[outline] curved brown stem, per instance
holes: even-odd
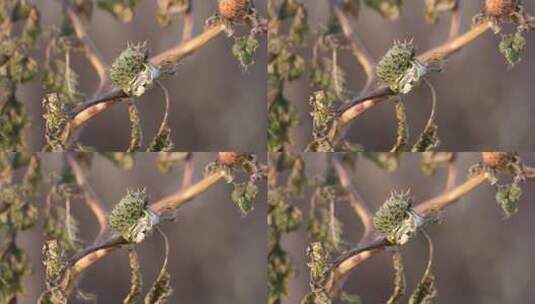
[[[357,215],[361,220],[364,228],[364,231],[359,244],[367,242],[369,239],[373,230],[372,215],[367,205],[358,192],[355,188],[352,182],[347,170],[341,162],[337,159],[333,157],[333,165],[336,171],[341,185],[345,190],[348,194],[350,198],[350,205]]]
[[[100,94],[107,80],[107,72],[108,67],[105,60],[96,47],[93,42],[90,38],[82,22],[72,6],[68,0],[59,0],[62,6],[66,12],[73,26],[75,33],[79,40],[83,43],[84,47],[84,51],[85,55],[92,65],[97,73],[99,77],[99,84],[96,90],[95,95]]]
[[[106,229],[107,225],[107,212],[101,199],[97,195],[89,183],[73,152],[67,152],[66,157],[74,175],[76,181],[79,187],[83,189],[85,201],[86,204],[95,216],[99,224],[99,233],[96,239],[97,241],[102,236]]]
[[[455,7],[454,7],[452,12],[450,25],[449,38],[450,40],[455,38],[459,35],[460,31],[462,18],[461,13],[460,7],[461,5],[460,0],[456,0]]]
[[[183,43],[188,41],[191,40],[192,36],[193,28],[194,24],[193,5],[193,0],[189,0],[188,2],[188,6],[184,14],[184,18],[182,34],[181,42]]]
[[[350,44],[352,52],[355,57],[362,67],[367,77],[366,83],[362,91],[364,92],[367,91],[372,84],[375,79],[375,62],[368,51],[366,49],[360,39],[356,35],[353,30],[350,22],[345,13],[340,9],[339,5],[336,0],[330,0],[331,6],[336,17],[338,21],[342,28],[342,31],[346,39]]]

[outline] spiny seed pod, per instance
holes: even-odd
[[[219,152],[218,155],[218,159],[220,163],[227,166],[231,166],[235,164],[237,160],[240,155],[240,153],[236,152]]]
[[[139,243],[151,229],[154,224],[152,219],[153,215],[147,207],[149,199],[145,189],[141,190],[133,191],[128,190],[126,196],[122,198],[120,202],[115,206],[110,215],[109,220],[110,226],[115,230],[120,232],[125,240],[132,242]]]
[[[393,235],[410,216],[409,210],[411,206],[409,194],[408,192],[393,192],[386,202],[385,202],[375,214],[373,218],[373,223],[376,230],[385,236]]]
[[[233,20],[237,20],[242,19],[246,16],[249,11],[250,5],[250,0],[219,0],[219,12],[221,16],[227,19]]]
[[[511,161],[513,156],[512,153],[508,152],[482,152],[482,160],[483,164],[491,168],[505,168]]]
[[[420,78],[425,74],[426,70],[425,66],[416,59],[414,47],[412,41],[406,42],[400,42],[396,41],[394,44],[380,60],[377,66],[377,76],[382,80],[387,83],[394,92],[408,93],[412,88],[415,83],[419,82]]]
[[[485,0],[485,12],[488,16],[497,17],[506,17],[510,15],[517,10],[518,4],[518,0]]]
[[[125,93],[130,96],[140,96],[153,84],[153,80],[159,76],[159,70],[147,61],[149,56],[147,42],[139,44],[128,44],[126,48],[113,63],[110,72],[110,77],[113,84],[122,88]]]

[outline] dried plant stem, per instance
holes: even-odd
[[[473,27],[473,28],[462,35],[437,47],[427,51],[417,57],[424,62],[428,62],[436,60],[442,60],[461,50],[463,48],[472,42],[483,34],[491,28],[491,23],[485,22],[480,24]]]
[[[193,162],[193,153],[189,152],[186,157],[185,161],[185,165],[182,182],[181,189],[185,189],[191,186],[193,181],[193,175],[194,171]]]
[[[76,13],[74,9],[68,0],[59,0],[62,6],[66,12],[73,26],[75,33],[79,40],[83,43],[84,47],[84,51],[85,55],[92,65],[96,71],[99,77],[99,84],[95,92],[95,96],[101,93],[104,87],[107,80],[107,72],[108,67],[105,60],[96,47],[90,38],[82,22]]]
[[[192,35],[194,23],[193,6],[193,0],[189,0],[191,1],[188,1],[188,6],[185,12],[184,17],[183,27],[182,34],[181,42],[184,43],[192,39]]]
[[[225,171],[218,171],[207,176],[202,180],[185,189],[179,191],[156,202],[151,205],[151,209],[160,215],[168,211],[173,211],[181,207],[186,203],[190,201],[197,196],[205,191],[219,181],[225,176]]]
[[[360,97],[350,102],[349,106],[345,107],[338,116],[329,133],[329,141],[336,143],[343,138],[344,131],[352,121],[368,110],[374,107],[381,102],[389,99],[393,94],[388,87],[382,87],[364,97]],[[442,45],[427,51],[417,57],[418,59],[426,63],[438,60],[442,60],[459,51],[484,33],[490,29],[490,23],[485,22],[474,27],[462,35],[452,40],[448,41]]]
[[[451,17],[450,29],[449,34],[449,38],[450,40],[455,38],[459,35],[461,26],[461,18],[462,18],[461,14],[460,5],[461,7],[460,0],[456,0],[455,2],[455,6],[453,9]]]
[[[334,13],[338,21],[342,28],[343,33],[345,37],[350,44],[352,52],[355,57],[362,67],[367,77],[366,83],[362,91],[367,91],[375,79],[375,66],[376,64],[370,54],[363,45],[360,39],[356,35],[353,30],[350,22],[346,14],[340,9],[339,5],[336,0],[330,0],[331,5]]]
[[[184,43],[180,43],[161,53],[149,59],[151,63],[159,67],[169,63],[174,64],[186,57],[205,45],[212,40],[220,35],[224,31],[225,27],[223,24],[217,24],[207,29],[202,33],[188,41]]]
[[[93,213],[98,221],[99,227],[99,233],[96,239],[98,240],[103,234],[107,226],[107,219],[108,213],[102,201],[95,192],[92,188],[88,181],[73,152],[68,152],[66,155],[67,161],[72,170],[76,181],[79,186],[83,189],[84,193],[84,200],[86,204]]]
[[[446,184],[444,191],[445,192],[447,192],[454,188],[455,186],[457,175],[457,169],[455,161],[451,161],[448,163],[447,170],[448,170]]]

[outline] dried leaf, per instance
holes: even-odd
[[[424,79],[424,83],[429,87],[432,93],[432,108],[427,124],[419,138],[416,144],[412,147],[411,152],[423,152],[430,151],[437,148],[440,143],[437,134],[438,127],[435,122],[435,117],[437,97],[434,87],[430,84],[428,80]]]
[[[376,11],[384,17],[388,19],[393,20],[398,19],[401,13],[402,0],[365,0],[365,4]]]
[[[139,298],[141,294],[142,283],[142,279],[141,275],[139,262],[137,254],[133,246],[128,249],[128,254],[131,271],[131,275],[130,282],[131,283],[130,290],[127,296],[123,300],[123,304],[133,304],[138,303]]]
[[[514,183],[506,185],[498,185],[496,192],[496,200],[506,215],[508,217],[514,214],[518,211],[518,203],[522,194],[522,190],[518,183]]]
[[[245,36],[236,38],[234,44],[232,48],[232,52],[235,57],[240,62],[241,66],[245,68],[254,63],[254,55],[260,43],[254,37],[249,35],[250,36]]]
[[[422,231],[428,243],[429,249],[429,259],[423,276],[418,285],[412,294],[409,300],[408,304],[429,304],[434,303],[437,293],[435,285],[435,277],[431,271],[433,256],[433,246],[432,241],[428,234],[424,231]]]
[[[108,12],[118,19],[124,22],[130,22],[134,16],[134,12],[139,0],[97,0],[98,7]]]
[[[524,49],[526,45],[526,40],[521,32],[517,31],[515,34],[510,34],[502,35],[502,39],[499,44],[499,50],[501,54],[505,57],[509,66],[513,67],[516,63],[520,62]]]
[[[130,144],[126,152],[134,152],[138,151],[141,147],[142,141],[142,131],[140,119],[138,109],[135,103],[131,101],[128,108],[129,113],[129,117],[131,124],[131,133]]]
[[[395,251],[392,257],[393,262],[394,274],[394,289],[392,294],[387,302],[389,304],[393,304],[400,303],[405,294],[406,290],[406,283],[403,264],[401,253],[399,251]]]
[[[151,288],[146,295],[144,300],[145,304],[162,304],[167,303],[167,300],[170,296],[173,291],[170,282],[170,275],[167,269],[169,253],[169,242],[167,237],[158,227],[158,231],[162,236],[165,243],[165,255],[164,262],[161,269],[159,274],[156,280],[153,284]]]
[[[110,161],[116,166],[121,168],[125,170],[128,170],[132,169],[135,163],[135,159],[136,153],[122,152],[105,152],[100,154]]]
[[[399,152],[403,150],[406,146],[408,142],[409,136],[409,128],[406,113],[405,106],[402,101],[396,99],[395,104],[395,108],[397,123],[397,136],[396,143],[390,152]]]
[[[186,160],[189,154],[189,152],[162,152],[158,154],[157,166],[161,173],[167,173],[171,171],[173,167],[181,163]]]
[[[187,11],[191,4],[190,5],[191,0],[158,0],[159,11],[157,17],[159,22],[161,26],[169,26],[172,21],[171,19],[175,16],[185,13]]]
[[[254,205],[254,201],[256,197],[258,191],[257,187],[254,183],[250,182],[244,183],[234,183],[234,189],[231,195],[232,201],[238,206],[242,213],[242,214],[247,215],[253,209]]]

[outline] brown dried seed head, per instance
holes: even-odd
[[[503,17],[508,16],[515,11],[518,5],[518,0],[485,0],[485,11],[487,15],[495,17]]]
[[[220,163],[225,165],[230,166],[234,165],[236,163],[237,159],[240,155],[240,153],[236,152],[219,152],[218,157],[218,159]]]
[[[219,0],[219,12],[221,16],[227,19],[242,19],[248,12],[249,4],[249,0]]]
[[[492,168],[504,168],[511,160],[511,154],[508,152],[482,152],[482,158],[483,164],[484,164]]]

